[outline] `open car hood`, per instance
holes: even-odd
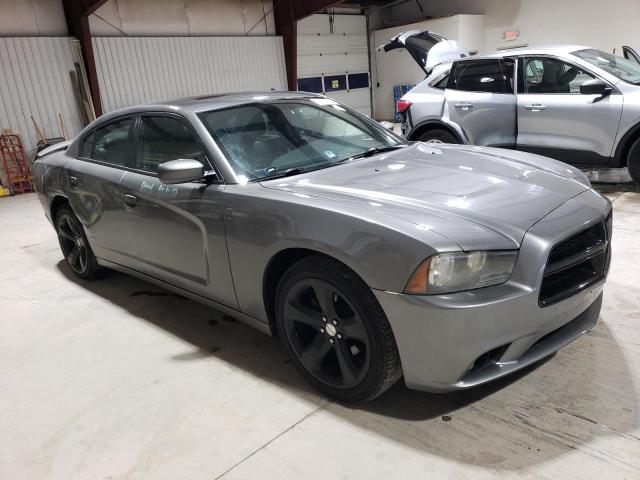
[[[438,34],[424,30],[411,30],[394,36],[383,48],[385,52],[402,48],[406,49],[424,72],[428,75],[431,70],[437,65],[443,63],[470,56],[468,49],[458,42],[453,40],[448,40]]]

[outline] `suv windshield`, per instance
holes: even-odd
[[[280,176],[284,173],[292,174],[327,167],[374,149],[404,145],[405,141],[371,120],[326,98],[303,99],[260,102],[201,113],[200,118],[223,151],[237,174],[248,181]]]
[[[640,65],[631,62],[623,58],[595,49],[586,49],[572,52],[572,54],[600,68],[622,80],[636,85],[640,85]]]

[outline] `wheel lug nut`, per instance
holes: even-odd
[[[321,333],[325,333],[325,332],[324,328],[321,328],[320,331]]]
[[[322,319],[322,321],[326,323],[327,321],[327,317],[323,316]]]
[[[337,320],[333,319],[335,320],[332,321],[333,325],[337,326],[338,324]]]
[[[334,339],[332,338],[329,339],[330,343],[334,343]]]
[[[342,339],[342,336],[339,332],[337,335],[338,339]]]

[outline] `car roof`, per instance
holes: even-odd
[[[191,112],[193,113],[221,109],[239,105],[253,103],[261,101],[312,98],[321,98],[324,96],[319,94],[306,92],[286,91],[250,91],[248,92],[239,92],[205,95],[154,102],[120,109],[110,112],[100,117],[101,123],[115,117],[137,113],[150,112]]]
[[[479,55],[466,58],[468,59],[491,58],[501,58],[519,55],[539,55],[550,54],[555,55],[570,54],[576,51],[586,49],[592,49],[595,47],[573,44],[567,44],[565,45],[529,46],[515,46],[512,48],[507,48],[484,55]]]

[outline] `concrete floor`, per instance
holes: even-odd
[[[428,478],[640,478],[640,192],[635,186],[614,184],[599,187],[614,200],[614,257],[599,326],[551,358],[510,378],[487,386],[456,394],[434,395],[410,391],[401,382],[381,398],[363,407],[350,407],[330,402],[311,391],[294,370],[277,342],[211,310],[139,280],[115,273],[100,282],[77,281],[63,262],[53,230],[46,221],[34,194],[0,200],[0,479],[145,479]]]

